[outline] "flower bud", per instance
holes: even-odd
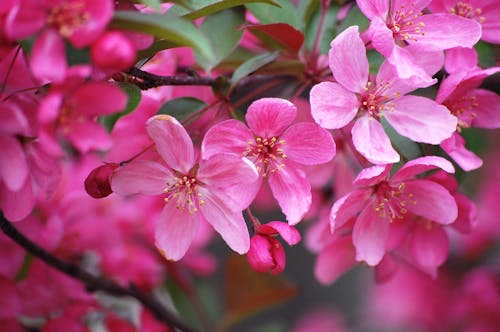
[[[110,163],[98,167],[91,171],[87,177],[85,181],[85,188],[87,193],[92,197],[97,199],[106,197],[112,193],[110,182],[110,177],[114,171],[119,165],[114,163]]]
[[[95,66],[103,70],[116,72],[128,69],[134,64],[136,57],[136,50],[132,42],[122,33],[118,31],[108,31],[101,35],[97,41],[92,45],[90,50],[92,62]]]

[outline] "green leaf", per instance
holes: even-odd
[[[320,49],[320,53],[324,54],[327,53],[330,48],[330,44],[336,33],[337,16],[339,8],[338,6],[333,5],[328,8],[322,30],[321,34]],[[311,18],[307,24],[305,30],[306,45],[308,49],[312,50],[316,36],[318,32],[318,27],[320,18],[321,10],[321,6],[318,6],[312,14]]]
[[[190,7],[194,10],[181,14],[185,18],[192,20],[202,17],[210,15],[224,10],[230,8],[250,3],[262,3],[275,6],[279,6],[276,1],[270,0],[209,0],[193,0],[191,1],[184,1],[185,5],[189,6],[190,5],[185,3],[192,3]]]
[[[366,54],[369,62],[370,73],[375,75],[376,74],[377,74],[380,67],[384,59],[382,55],[376,51],[372,50],[368,50]]]
[[[22,265],[17,274],[15,278],[15,281],[18,282],[23,280],[27,277],[29,270],[29,268],[33,260],[33,256],[30,253],[26,252],[24,256],[23,264]]]
[[[384,118],[382,118],[381,123],[386,133],[389,137],[394,148],[407,160],[412,160],[422,156],[422,152],[420,148],[419,144],[403,136],[396,132]]]
[[[161,5],[162,1],[158,0],[140,0],[141,3],[153,9],[158,12],[161,12]]]
[[[262,24],[278,23],[279,22],[288,23],[300,31],[302,23],[298,12],[296,8],[291,1],[287,0],[274,0],[280,7],[272,6],[265,4],[246,4],[246,6]]]
[[[234,71],[231,82],[231,88],[237,85],[241,79],[249,75],[264,66],[270,63],[276,59],[279,54],[279,50],[271,53],[263,53],[249,59],[243,63]]]
[[[201,30],[205,32],[214,55],[213,57],[207,58],[199,52],[195,52],[195,54],[199,64],[208,71],[209,71],[213,68],[229,55],[237,46],[242,36],[243,31],[237,28],[245,22],[244,13],[243,8],[234,8],[225,10],[206,17],[201,26]]]
[[[207,106],[203,101],[193,97],[182,97],[180,98],[173,99],[162,105],[162,107],[158,110],[157,114],[167,114],[172,116],[176,118],[179,122],[183,122],[189,119],[196,112],[201,110]]]
[[[214,57],[212,48],[208,39],[204,33],[197,28],[189,21],[183,18],[168,14],[147,14],[134,11],[115,11],[111,26],[113,27],[140,32],[152,35],[160,38],[165,39],[178,46],[190,46],[205,58],[210,60]]]
[[[492,45],[482,41],[480,41],[473,47],[475,48],[478,55],[478,61],[480,66],[484,68],[492,67],[495,66],[495,56],[494,51]]]
[[[100,121],[104,126],[108,132],[111,132],[116,122],[122,117],[130,113],[135,110],[139,103],[141,99],[142,94],[140,89],[136,86],[132,84],[128,83],[116,83],[127,95],[128,99],[127,104],[124,110],[118,113],[113,114],[106,116],[101,117]]]
[[[369,21],[360,10],[357,6],[355,6],[350,9],[348,14],[347,15],[342,21],[339,26],[337,30],[337,34],[339,34],[346,29],[351,26],[355,25],[359,26],[359,31],[361,32],[365,30],[369,27]]]

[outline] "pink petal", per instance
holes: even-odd
[[[273,194],[286,217],[289,224],[294,225],[298,223],[309,209],[311,204],[311,187],[305,176],[304,172],[291,163],[290,162],[286,162],[284,167],[275,172],[270,173],[268,181]]]
[[[483,12],[481,16],[484,16],[485,19],[482,23],[482,40],[491,43],[496,44],[500,44],[499,26],[498,22],[500,21],[500,8],[495,1],[490,1],[488,5],[484,4],[482,8]]]
[[[75,105],[75,112],[88,115],[104,115],[118,112],[124,110],[127,103],[127,96],[118,86],[105,82],[92,82],[90,83],[84,84],[77,89],[71,96],[71,101]]]
[[[284,240],[290,245],[294,245],[300,242],[301,240],[301,236],[297,229],[291,226],[284,222],[276,221],[272,221],[266,224],[266,225],[271,227],[275,229],[283,239]]]
[[[399,169],[392,177],[391,181],[397,182],[434,169],[439,168],[449,173],[454,173],[454,168],[452,164],[447,160],[441,157],[435,156],[427,156],[423,157],[417,158],[408,162]]]
[[[20,221],[28,216],[32,212],[36,202],[36,198],[34,194],[32,185],[32,181],[29,177],[19,191],[11,191],[4,187],[4,185],[0,183],[0,209],[3,213],[6,219],[12,222]]]
[[[369,162],[376,164],[387,164],[399,162],[399,154],[393,149],[389,138],[385,132],[381,124],[376,120],[368,116],[363,116],[357,120],[352,129],[352,139],[355,147]]]
[[[451,115],[447,108],[427,98],[418,96],[404,96],[393,101],[390,105],[390,111],[384,111],[384,115],[392,127],[400,134],[407,137],[416,142],[420,142],[432,144],[439,144],[445,139],[451,136],[455,130],[457,125],[457,120],[455,116]]]
[[[197,215],[191,214],[186,210],[178,209],[175,204],[168,204],[164,207],[159,219],[157,220],[155,228],[155,245],[166,259],[175,261],[179,260],[183,257],[190,246],[197,232],[199,223],[199,218]]]
[[[338,35],[331,43],[331,48],[329,52],[329,62],[331,70],[337,82],[341,84],[345,88],[353,92],[361,93],[366,86],[368,80],[369,68],[368,60],[366,56],[366,48],[359,34],[358,26],[351,26]]]
[[[471,69],[476,67],[478,62],[478,57],[477,53],[474,48],[455,47],[446,51],[445,69],[448,73],[452,73],[460,70]]]
[[[210,158],[201,162],[198,170],[197,177],[199,180],[208,186],[212,187],[216,187],[224,189],[228,187],[240,184],[245,184],[252,183],[258,180],[259,176],[258,172],[254,164],[247,159],[236,155],[228,154],[217,154]]]
[[[51,92],[41,100],[40,105],[38,109],[38,118],[41,123],[49,123],[57,121],[60,114],[60,110],[62,106],[64,97],[62,93],[56,92]]]
[[[451,137],[443,141],[440,145],[445,152],[465,171],[469,171],[477,169],[481,167],[483,163],[482,159],[472,152],[465,147],[465,140],[458,133],[454,133]]]
[[[408,79],[400,79],[396,71],[396,68],[387,61],[384,61],[380,67],[376,78],[377,86],[378,87],[383,90],[383,97],[390,99],[395,99],[407,94],[407,93],[411,92],[420,87],[426,87],[421,84],[416,84]]]
[[[33,46],[31,61],[31,69],[34,75],[43,82],[59,82],[63,81],[66,75],[67,67],[64,42],[60,35],[53,30],[48,29],[43,32],[36,40]]]
[[[352,235],[353,243],[356,249],[356,261],[365,261],[370,266],[374,266],[380,263],[385,253],[385,246],[389,233],[389,223],[384,219],[378,217],[373,206],[369,205],[361,212],[354,226]]]
[[[2,309],[0,312],[0,320],[2,320],[2,325],[4,325],[6,319],[12,318],[16,317],[21,314],[22,307],[22,303],[21,299],[16,283],[2,276],[0,278],[0,294],[3,294],[0,298],[0,305]]]
[[[368,19],[371,20],[376,16],[385,17],[387,16],[390,2],[386,0],[357,0],[356,3],[359,7],[359,8]]]
[[[116,169],[111,178],[111,187],[113,191],[121,195],[143,194],[146,195],[157,195],[162,194],[167,186],[167,183],[174,177],[166,167],[156,162],[144,160],[136,160]]]
[[[18,191],[22,188],[28,178],[29,172],[28,166],[24,150],[19,140],[11,136],[4,135],[0,134],[0,148],[2,156],[0,160],[0,178],[9,190]]]
[[[438,225],[430,223],[420,222],[417,226],[414,232],[414,236],[412,242],[412,252],[414,257],[418,264],[425,266],[438,266],[444,263],[448,257],[449,247],[449,241],[446,232]]]
[[[333,283],[340,276],[356,265],[355,256],[355,250],[350,237],[344,237],[335,240],[332,244],[327,247],[320,252],[315,263],[314,272],[316,278],[321,284],[325,285]]]
[[[475,203],[466,196],[458,192],[454,194],[454,195],[458,208],[458,216],[457,221],[453,222],[452,227],[456,229],[462,233],[467,234],[474,230],[478,223],[478,212]]]
[[[280,136],[286,128],[291,125],[296,116],[297,112],[295,105],[287,100],[279,98],[262,98],[255,101],[249,106],[245,117],[248,125],[254,134],[263,138],[268,138]]]
[[[359,186],[373,186],[382,181],[387,179],[390,171],[392,167],[392,164],[388,164],[386,165],[378,165],[363,169],[358,175],[353,182],[354,185]]]
[[[310,92],[311,115],[318,124],[324,128],[333,129],[342,128],[352,121],[357,114],[360,104],[355,94],[347,90],[339,84],[331,82],[322,82],[313,86]]]
[[[375,268],[375,277],[376,283],[383,283],[388,281],[394,276],[398,269],[398,263],[390,256],[392,255],[385,255],[381,261]]]
[[[201,154],[203,159],[207,159],[219,153],[231,153],[242,156],[245,150],[248,146],[248,142],[254,142],[254,137],[251,131],[241,121],[233,120],[226,120],[213,126],[208,130],[203,139],[201,149]]]
[[[250,247],[247,253],[247,259],[249,263],[253,270],[264,273],[267,272],[275,267],[275,263],[272,255],[271,254],[271,250],[268,236],[254,235],[250,240]]]
[[[372,189],[357,189],[346,195],[337,200],[332,207],[330,214],[330,227],[332,233],[337,229],[341,227],[346,223],[357,215],[368,203],[369,198],[372,193]]]
[[[330,133],[326,130],[313,123],[306,123],[305,122],[295,124],[286,129],[281,138],[285,142],[282,149],[286,156],[291,160],[298,163],[308,165],[313,165],[325,163],[331,160],[335,154],[335,143]]]
[[[384,20],[380,17],[374,17],[371,21],[368,33],[374,48],[386,58],[390,56],[393,52],[396,46],[395,43],[393,33],[387,26]]]
[[[215,230],[219,233],[230,248],[240,254],[244,254],[249,250],[250,244],[250,240],[247,227],[241,212],[232,210],[226,203],[224,200],[203,188],[199,188],[205,203],[199,206],[205,220],[213,226]]]
[[[475,117],[472,123],[475,127],[492,129],[496,128],[500,128],[500,96],[494,92],[487,90],[480,89],[476,89],[469,93],[467,97],[471,98],[475,98],[475,102],[477,105],[474,111]]]
[[[85,11],[89,17],[87,21],[72,32],[68,37],[72,44],[79,48],[87,46],[97,39],[105,29],[112,17],[113,13],[113,2],[110,0],[87,0],[84,2],[85,6]]]
[[[429,86],[436,83],[438,81],[432,78],[430,74],[424,68],[419,65],[418,56],[418,52],[412,51],[409,47],[402,48],[404,47],[395,46],[391,54],[387,58],[388,62],[395,67],[397,74],[401,79],[410,80],[413,84],[423,86]],[[443,59],[442,55],[440,59]]]
[[[85,153],[92,149],[101,150],[106,150],[112,147],[112,141],[110,136],[103,126],[96,122],[88,121],[81,122],[76,119],[69,124],[70,128],[66,135],[68,139],[80,152]]]
[[[413,213],[443,225],[449,224],[456,220],[458,215],[458,211],[456,202],[452,195],[442,186],[432,181],[421,179],[410,181],[405,182],[404,192],[412,195],[407,205],[408,210]]]
[[[481,25],[477,22],[457,15],[449,14],[439,14],[430,14],[421,16],[418,20],[424,23],[425,25],[423,29],[424,33],[424,36],[416,35],[415,36],[418,40],[416,43],[433,46],[440,49],[447,49],[457,47],[473,47],[479,40],[481,36]],[[411,37],[409,41],[411,44]]]
[[[194,165],[195,161],[194,147],[190,137],[182,125],[174,118],[168,115],[158,115],[151,118],[147,121],[147,130],[149,135],[156,145],[156,148],[159,153],[166,162],[168,166],[185,174],[187,174]]]
[[[11,40],[18,40],[27,38],[43,28],[46,23],[47,15],[45,7],[44,9],[44,4],[37,0],[27,0],[23,1],[15,1],[16,3],[7,14],[5,21],[5,33]]]

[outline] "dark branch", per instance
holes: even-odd
[[[187,76],[161,76],[149,73],[134,67],[128,70],[127,74],[135,78],[136,78],[133,83],[143,90],[151,89],[155,87],[173,85],[194,85],[211,86],[215,84],[216,80],[217,79],[209,77]]]
[[[129,296],[135,298],[151,311],[158,320],[178,329],[187,332],[195,332],[196,330],[189,326],[172,313],[167,310],[154,296],[146,294],[140,291],[132,285],[128,288],[123,287],[108,279],[94,276],[81,268],[77,265],[64,261],[54,256],[37,245],[23,235],[8,221],[0,213],[0,227],[6,235],[34,256],[42,260],[47,264],[68,275],[83,282],[88,291],[102,291],[118,297],[125,296]]]

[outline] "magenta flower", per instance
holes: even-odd
[[[477,169],[482,166],[482,160],[476,155],[465,147],[465,140],[459,133],[462,128],[476,127],[492,129],[500,127],[500,96],[494,92],[479,88],[485,78],[500,71],[500,67],[494,67],[486,69],[475,68],[471,70],[452,73],[442,81],[436,97],[437,102],[447,107],[453,115],[457,116],[458,122],[458,132],[442,142],[441,147],[466,171]]]
[[[205,221],[210,223],[232,249],[241,254],[246,253],[249,248],[249,234],[241,212],[246,207],[244,201],[230,189],[235,186],[255,182],[258,175],[253,164],[244,158],[226,154],[219,154],[209,159],[197,161],[193,144],[187,132],[175,118],[165,115],[158,115],[148,120],[147,125],[148,134],[154,142],[162,161],[135,160],[117,169],[111,179],[111,186],[114,192],[124,195],[136,194],[163,195],[166,204],[156,225],[155,236],[156,246],[168,260],[179,260],[184,256],[196,234],[200,223]]]
[[[301,241],[300,233],[294,228],[286,223],[277,221],[271,221],[269,223],[255,227],[255,234],[250,241],[250,248],[247,254],[247,258],[250,265],[253,269],[259,272],[269,272],[272,274],[280,274],[285,268],[286,257],[284,249],[282,245],[275,237],[279,235],[290,245],[294,245]]]
[[[252,103],[249,107],[245,118],[249,127],[237,120],[226,120],[212,127],[205,136],[202,145],[202,157],[206,159],[221,153],[229,153],[239,156],[245,156],[255,164],[260,175],[260,179],[267,178],[274,197],[278,202],[288,221],[292,225],[298,223],[309,209],[311,202],[311,187],[300,165],[313,165],[327,162],[332,159],[335,153],[335,144],[329,132],[312,123],[300,123],[292,124],[296,116],[296,107],[289,101],[277,98],[262,98]],[[256,193],[261,184],[259,180],[254,188],[246,190]]]
[[[456,201],[446,188],[435,182],[421,178],[414,178],[415,175],[437,168],[453,173],[454,169],[451,163],[440,157],[429,156],[419,158],[408,162],[389,179],[390,165],[379,165],[364,169],[353,182],[358,188],[335,202],[331,210],[330,225],[333,233],[354,217],[356,218],[352,236],[354,245],[356,249],[356,260],[364,261],[371,266],[378,265],[384,256],[392,222],[404,222],[408,218],[415,216],[443,225],[450,224],[456,220],[458,214]]]
[[[432,80],[429,73],[419,65],[420,50],[430,49],[443,50],[458,47],[471,47],[481,38],[481,25],[475,21],[451,14],[427,14],[421,13],[431,0],[418,1],[404,0],[395,1],[357,0],[358,6],[371,22],[369,30],[371,41],[376,50],[386,57],[389,63],[396,67],[398,76],[405,79],[411,78],[421,82]],[[408,50],[407,46],[416,47]]]
[[[369,79],[369,67],[364,44],[359,35],[357,25],[345,30],[332,41],[329,56],[331,69],[336,82],[323,82],[314,86],[310,92],[311,112],[314,119],[321,126],[328,129],[336,129],[344,127],[354,120],[355,122],[351,132],[354,146],[366,159],[375,164],[383,164],[399,162],[399,155],[391,146],[390,140],[379,121],[383,116],[396,131],[414,141],[432,144],[438,144],[455,132],[457,120],[446,108],[425,97],[404,95],[420,86],[399,79],[394,73],[392,67],[387,62],[383,63],[374,82]]]

